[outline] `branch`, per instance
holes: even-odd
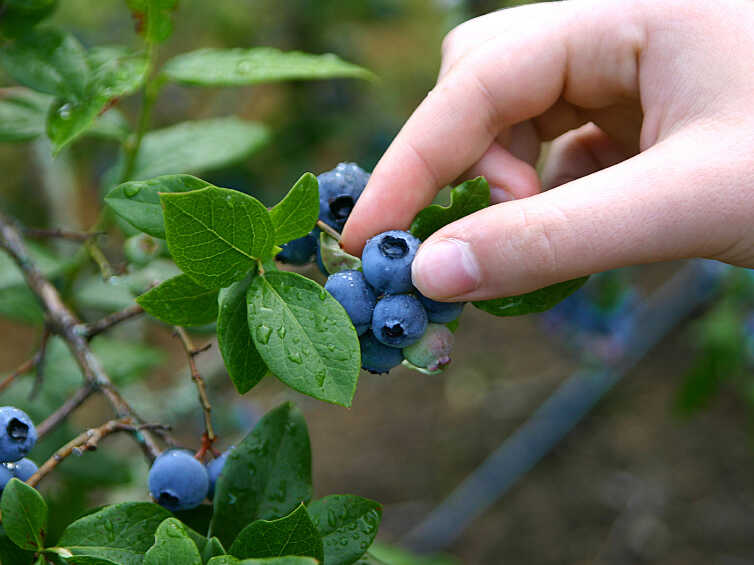
[[[53,413],[48,416],[45,420],[36,427],[38,438],[39,440],[59,425],[74,411],[86,401],[97,389],[87,383],[81,388]]]
[[[341,234],[336,230],[321,220],[317,220],[316,226],[326,233],[332,237],[338,242],[340,243],[341,239]]]
[[[88,339],[100,334],[120,323],[140,315],[144,312],[143,308],[137,303],[120,311],[108,315],[94,322],[87,324],[83,327],[83,335]]]
[[[30,486],[34,487],[47,475],[64,460],[74,453],[80,456],[83,452],[96,450],[99,442],[104,438],[116,432],[126,431],[136,434],[148,429],[165,428],[158,424],[135,425],[130,417],[116,420],[112,420],[99,427],[87,430],[60,448],[46,461],[38,469],[26,482]]]
[[[104,235],[106,232],[80,232],[62,229],[49,229],[23,228],[23,235],[28,238],[35,239],[55,238],[78,242],[85,242],[100,235]]]
[[[200,403],[204,412],[206,442],[211,446],[215,439],[214,431],[212,426],[211,415],[212,408],[207,395],[206,390],[205,383],[198,370],[196,365],[195,358],[201,352],[205,351],[211,347],[211,342],[200,348],[195,348],[191,339],[182,327],[176,326],[175,329],[176,334],[180,339],[183,345],[187,355],[192,379],[196,385]],[[203,444],[203,449],[206,450]]]
[[[18,376],[29,372],[33,369],[37,368],[37,382],[40,378],[41,364],[43,364],[46,353],[46,347],[49,340],[50,334],[49,328],[46,327],[42,337],[39,350],[29,359],[16,368],[13,372],[0,382],[0,392],[2,392],[15,381]]]
[[[22,271],[28,286],[37,297],[47,315],[48,326],[52,332],[60,336],[66,343],[82,371],[87,383],[100,389],[119,418],[132,418],[138,422],[131,407],[115,387],[99,361],[89,347],[86,337],[80,332],[78,320],[64,304],[56,288],[42,275],[29,256],[18,232],[1,212],[0,214],[0,246],[7,251]],[[159,450],[152,435],[146,433],[135,435],[146,456],[151,460],[157,457]]]
[[[29,397],[30,401],[36,397],[40,390],[44,380],[44,370],[47,348],[51,334],[49,327],[45,326],[42,336],[39,348],[34,358],[34,364],[36,372],[35,379]]]

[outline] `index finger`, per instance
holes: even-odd
[[[352,212],[343,234],[343,244],[348,251],[358,254],[369,237],[387,230],[407,228],[417,212],[430,203],[439,190],[477,162],[503,129],[543,113],[562,96],[571,95],[573,104],[605,106],[627,95],[626,89],[637,91],[636,76],[637,31],[629,16],[633,2],[573,2],[528,6],[507,11],[514,21],[504,27],[508,33],[503,37],[485,42],[462,58],[447,72],[410,117],[377,165],[364,192]]]

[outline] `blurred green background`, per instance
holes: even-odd
[[[743,363],[741,312],[750,307],[750,292],[733,283],[726,299],[692,326],[676,329],[565,441],[448,549],[465,564],[645,563],[735,565],[754,562],[754,455],[751,431],[751,369]],[[153,128],[188,120],[235,114],[270,126],[272,141],[242,164],[201,175],[212,183],[249,192],[269,204],[276,202],[304,171],[322,172],[342,161],[355,161],[370,171],[408,116],[435,83],[443,35],[463,20],[514,3],[453,0],[366,0],[361,2],[284,0],[181,0],[173,37],[160,50],[160,59],[201,47],[272,46],[318,53],[331,52],[376,72],[379,82],[339,80],[274,84],[232,89],[166,86],[157,104]],[[243,436],[264,411],[291,397],[304,409],[312,436],[316,493],[354,492],[385,504],[381,539],[398,540],[466,476],[579,365],[579,358],[545,331],[538,318],[494,319],[468,307],[462,317],[453,366],[442,376],[424,376],[399,368],[387,376],[362,375],[353,409],[345,410],[301,396],[268,379],[243,398],[237,396],[222,368],[216,347],[199,358],[208,382],[223,447]],[[116,159],[116,145],[88,138],[79,141],[53,161],[44,142],[0,146],[0,207],[29,225],[84,228],[94,223],[101,205],[101,178]],[[96,342],[94,347],[144,418],[174,424],[186,446],[197,447],[202,422],[181,348],[167,329],[136,319]],[[87,507],[115,500],[146,499],[146,467],[127,438],[113,438],[97,452],[65,462],[42,488],[53,509],[52,535]],[[123,0],[63,0],[52,22],[72,32],[87,46],[109,43],[140,45]],[[42,392],[29,402],[33,378],[23,379],[0,394],[0,403],[20,405],[41,421],[81,379],[61,346],[52,343]],[[40,328],[17,321],[0,320],[0,373],[8,374],[34,351]],[[88,317],[129,303],[129,291],[99,282],[94,272],[73,295],[88,298],[78,307]],[[69,424],[38,447],[33,454],[38,462],[77,431],[108,418],[108,408],[94,398]],[[633,270],[630,284],[647,292],[669,277],[677,265],[660,265]],[[132,121],[138,112],[137,96],[119,106]],[[5,303],[24,304],[15,294],[0,292],[0,311]],[[117,236],[107,248],[115,263],[122,259]],[[212,339],[211,333],[196,334],[198,344]],[[0,73],[0,85],[11,84]]]

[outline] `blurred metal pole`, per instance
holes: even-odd
[[[669,280],[639,305],[636,311],[636,331],[628,343],[625,355],[615,365],[593,369],[581,369],[565,380],[542,405],[439,505],[420,523],[403,538],[402,545],[419,552],[434,552],[449,547],[474,520],[487,510],[561,440],[598,402],[609,390],[676,326],[695,310],[709,301],[716,295],[724,267],[717,263],[695,259],[687,263]]]

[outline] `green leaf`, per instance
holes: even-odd
[[[19,548],[27,550],[42,550],[47,532],[47,505],[42,497],[36,489],[13,477],[3,489],[0,504],[2,512],[2,524],[6,534]]]
[[[110,108],[96,120],[86,132],[86,134],[95,137],[117,141],[122,143],[131,133],[131,129],[130,125],[123,114],[116,108]]]
[[[231,451],[216,486],[214,501],[214,512],[210,528],[210,535],[216,535],[227,548],[243,527],[256,519],[270,519],[286,515],[298,505],[309,501],[312,495],[311,464],[311,451],[306,423],[300,411],[293,404],[287,403],[267,413],[247,436]]]
[[[175,262],[182,270],[199,284],[211,288],[223,288],[242,278],[257,262],[268,257],[273,246],[274,230],[267,209],[255,198],[237,191],[211,186],[203,189],[186,193],[161,193],[160,197],[164,210],[166,237],[170,252]]]
[[[419,212],[413,221],[410,230],[413,235],[423,241],[433,233],[446,225],[451,223],[488,206],[490,202],[490,190],[487,182],[482,176],[468,181],[452,189],[450,196],[450,204],[446,207],[438,205],[432,205]]]
[[[217,537],[211,537],[203,550],[203,559],[204,563],[208,563],[213,557],[225,555],[225,550],[223,546]]]
[[[301,556],[310,556],[320,561],[324,559],[323,543],[305,507],[302,503],[298,508],[285,517],[272,521],[259,520],[250,524],[243,529],[233,543],[230,549],[230,554],[240,558],[257,558],[286,556],[290,555]]]
[[[129,182],[119,185],[109,192],[105,198],[105,202],[120,216],[136,228],[154,237],[165,239],[165,229],[162,208],[159,193],[173,193],[194,191],[211,186],[210,183],[189,175],[179,174],[175,175],[167,175],[147,180]]]
[[[291,272],[269,272],[252,280],[247,297],[249,327],[258,351],[272,373],[291,388],[319,399],[348,407],[354,395],[361,365],[358,337],[348,315],[340,304],[327,291],[312,280]]]
[[[20,548],[9,538],[2,527],[0,525],[0,563],[5,564],[28,564],[32,562],[34,553]]]
[[[516,296],[473,302],[473,305],[479,309],[496,316],[516,316],[541,312],[548,310],[583,286],[588,277],[570,280],[554,284],[532,292]]]
[[[250,334],[247,313],[246,296],[253,274],[221,291],[219,302],[219,314],[217,320],[217,335],[218,343],[227,371],[239,394],[244,394],[259,383],[268,371],[267,367],[258,352],[255,344]]]
[[[239,48],[229,49],[207,48],[179,55],[166,63],[163,71],[169,79],[183,84],[201,86],[237,86],[276,81],[336,78],[346,77],[368,79],[373,79],[374,75],[368,70],[344,61],[333,54],[316,55],[293,51],[285,52],[270,47],[258,47],[247,49]]]
[[[147,313],[167,324],[182,326],[197,326],[210,323],[216,320],[218,312],[218,290],[205,288],[198,285],[190,278],[184,274],[168,280],[137,298],[136,302],[143,307]]]
[[[315,559],[308,557],[291,556],[267,558],[255,559],[247,559],[241,560],[235,557],[226,554],[225,556],[215,557],[208,562],[208,565],[318,565],[319,562]]]
[[[327,273],[332,274],[347,270],[361,270],[362,265],[361,259],[351,255],[342,249],[338,241],[323,230],[320,234],[320,257]]]
[[[110,560],[98,557],[86,556],[73,556],[65,559],[64,563],[67,565],[118,565],[118,564]]]
[[[12,37],[21,35],[41,20],[51,15],[57,5],[57,0],[5,0],[3,7],[4,11],[0,20],[0,33]]]
[[[195,173],[216,169],[239,162],[265,145],[269,139],[269,133],[265,126],[256,122],[244,121],[234,117],[227,117],[185,122],[170,127],[150,132],[145,135],[135,164],[132,180],[137,180],[154,177],[160,175],[191,172]]]
[[[319,211],[319,194],[317,178],[311,173],[305,173],[291,189],[284,199],[270,210],[270,214],[275,230],[275,244],[280,245],[308,234],[314,227],[317,222]]]
[[[376,502],[353,495],[332,495],[310,503],[308,511],[321,536],[325,551],[324,565],[349,565],[363,555],[375,539],[382,515],[382,507]]]
[[[132,52],[125,47],[109,46],[94,48],[89,54],[88,59],[92,72],[84,94],[59,98],[51,105],[47,120],[47,133],[54,146],[55,153],[94,125],[96,119],[107,107],[111,100],[127,95],[138,89],[145,80],[148,68],[147,59],[144,55]]]
[[[50,102],[50,97],[24,88],[16,88],[0,89],[0,142],[15,142],[32,140],[45,132],[45,118]]]
[[[155,542],[145,555],[144,560],[144,565],[162,565],[170,563],[178,563],[182,565],[202,565],[202,558],[196,545],[188,535],[185,526],[175,518],[168,518],[159,525],[154,536]]]
[[[142,565],[145,554],[153,544],[155,531],[164,520],[170,517],[170,513],[156,504],[148,503],[134,502],[111,505],[77,520],[67,527],[58,542],[58,546],[64,547],[76,555],[86,555],[107,559],[122,565]]]
[[[90,71],[84,48],[73,36],[54,29],[33,30],[19,38],[2,46],[0,50],[0,64],[9,75],[18,82],[36,91],[66,98],[80,99],[85,95],[90,76]]]
[[[385,543],[377,542],[370,549],[367,557],[370,558],[366,563],[370,564],[409,565],[461,565],[460,561],[452,557],[442,554],[426,555],[417,555],[396,546],[392,546]],[[356,565],[361,565],[361,561]]]

